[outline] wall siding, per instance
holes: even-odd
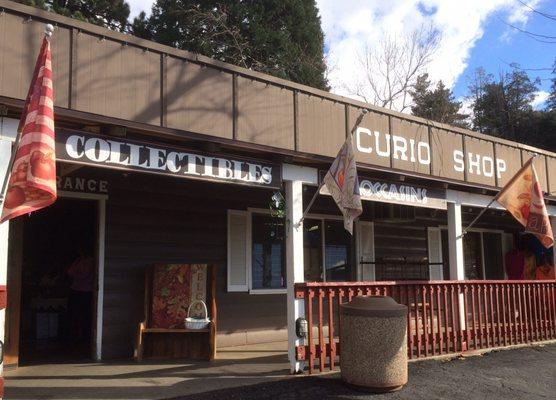
[[[24,99],[27,94],[44,32],[44,25],[41,21],[29,20],[24,17],[2,12],[0,16],[0,94],[4,96]],[[54,85],[55,106],[68,107],[69,81],[70,34],[68,29],[62,28],[57,28],[54,35],[55,39],[51,42],[52,62]]]
[[[73,73],[74,78],[72,100],[75,109],[118,118],[153,124],[160,124],[160,54],[144,51],[139,48],[108,40],[81,32],[76,34]]]
[[[556,154],[493,137],[378,108],[350,99],[161,45],[16,3],[0,0],[4,12],[0,18],[0,99],[24,99],[46,21],[58,25],[52,39],[53,62],[56,105],[89,114],[66,114],[92,125],[105,124],[124,125],[148,134],[153,126],[164,139],[180,136],[199,141],[197,134],[206,135],[205,139],[240,147],[250,142],[254,147],[266,146],[266,150],[288,156],[310,156],[311,161],[322,161],[322,157],[335,157],[362,106],[371,110],[361,125],[384,135],[393,133],[410,139],[427,141],[430,125],[432,166],[390,159],[356,151],[356,158],[364,168],[380,166],[452,183],[465,183],[486,188],[501,187],[526,157],[533,152],[541,154],[535,162],[543,188],[553,195],[556,185],[553,171]],[[454,170],[453,150],[458,150],[482,156],[504,158],[507,169],[499,179]],[[293,106],[294,98],[298,99],[297,106]]]
[[[217,279],[218,334],[229,334],[284,329],[286,325],[285,313],[286,307],[285,295],[272,295],[256,296],[243,293],[226,293],[226,209],[244,209],[248,206],[265,207],[272,192],[262,189],[246,188],[234,185],[195,182],[190,180],[152,176],[145,174],[129,174],[127,178],[117,173],[109,173],[109,198],[107,202],[106,250],[103,337],[103,358],[132,357],[137,325],[143,318],[144,278],[145,266],[155,263],[209,263],[217,265]]]
[[[168,57],[164,59],[165,67],[164,104],[164,125],[168,127],[198,133],[231,139],[233,134],[232,74],[213,68],[209,68],[174,57]]]

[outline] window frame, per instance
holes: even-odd
[[[487,280],[483,277],[486,277],[486,270],[484,248],[484,244],[483,233],[496,233],[501,235],[501,251],[504,252],[504,235],[510,233],[501,229],[481,228],[472,228],[466,230],[469,232],[476,232],[480,234],[481,257],[482,271],[483,280]],[[507,279],[507,274],[505,268],[505,263],[504,256],[503,254],[502,259],[504,274],[504,279]],[[442,225],[438,227],[441,231],[448,229],[447,225]]]
[[[318,220],[320,224],[321,234],[321,246],[322,266],[323,272],[322,270],[323,282],[335,282],[326,280],[326,249],[325,224],[324,226],[326,220],[333,221],[343,221],[343,216],[339,215],[331,214],[318,214],[308,213],[305,217],[305,219],[309,219]],[[360,271],[358,259],[360,255],[356,255],[355,265],[354,266],[356,270],[355,273],[357,277],[359,277]],[[357,244],[357,240],[355,243],[356,249],[354,250],[358,251]],[[373,252],[374,250],[374,243],[373,245]],[[373,235],[374,237],[374,230]]]
[[[253,288],[252,273],[252,252],[253,248],[252,237],[252,220],[254,214],[263,215],[271,215],[270,210],[258,208],[247,208],[247,216],[246,253],[246,263],[248,287],[247,290],[249,294],[287,294],[287,287],[281,288]],[[283,255],[285,263],[286,254],[285,250]],[[287,286],[287,276],[284,277]],[[287,275],[287,269],[285,274]]]

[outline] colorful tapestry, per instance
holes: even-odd
[[[184,321],[187,315],[188,308],[192,301],[197,300],[201,300],[206,303],[207,264],[164,264],[162,265],[156,265],[153,270],[152,299],[152,320],[151,324],[153,328],[164,328],[168,329],[177,328],[184,328]],[[192,307],[192,316],[201,316],[204,312],[202,305],[198,303]]]

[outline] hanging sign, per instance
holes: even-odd
[[[394,183],[379,181],[368,179],[360,179],[360,192],[362,200],[376,201],[406,205],[420,207],[440,209],[447,209],[446,195],[444,191],[427,188],[410,184],[400,183]]]
[[[439,209],[447,209],[446,193],[442,190],[427,188],[422,186],[410,184],[402,182],[388,182],[359,176],[359,187],[361,199],[368,201],[374,201],[420,207]],[[325,185],[319,193],[328,195]]]
[[[165,145],[97,135],[81,132],[59,131],[56,135],[56,156],[57,160],[96,166],[161,174],[196,179],[233,183],[280,189],[282,184],[281,169],[279,164],[233,156],[208,154],[183,149]]]

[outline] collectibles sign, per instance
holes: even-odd
[[[447,209],[447,204],[445,192],[437,189],[431,189],[415,185],[382,181],[359,177],[359,185],[361,200],[374,201],[420,207],[439,209]],[[324,185],[320,193],[329,195],[329,193]]]
[[[376,131],[372,131],[363,127],[358,127],[356,131],[356,148],[360,153],[369,154],[375,154],[381,157],[389,158],[416,163],[420,165],[427,166],[431,164],[431,149],[429,143],[425,141],[417,141],[413,139],[408,139],[402,136],[386,134]],[[469,174],[477,175],[492,178],[496,172],[498,178],[501,178],[503,173],[507,170],[507,165],[504,159],[469,152],[465,153],[459,149],[455,149],[450,153],[453,171],[458,172],[464,172],[467,164]]]
[[[278,189],[281,188],[281,169],[279,165],[269,162],[236,157],[209,155],[164,145],[158,145],[133,140],[116,138],[94,135],[89,133],[61,131],[57,133],[56,156],[58,160],[112,168],[141,171],[196,179],[245,184]]]

